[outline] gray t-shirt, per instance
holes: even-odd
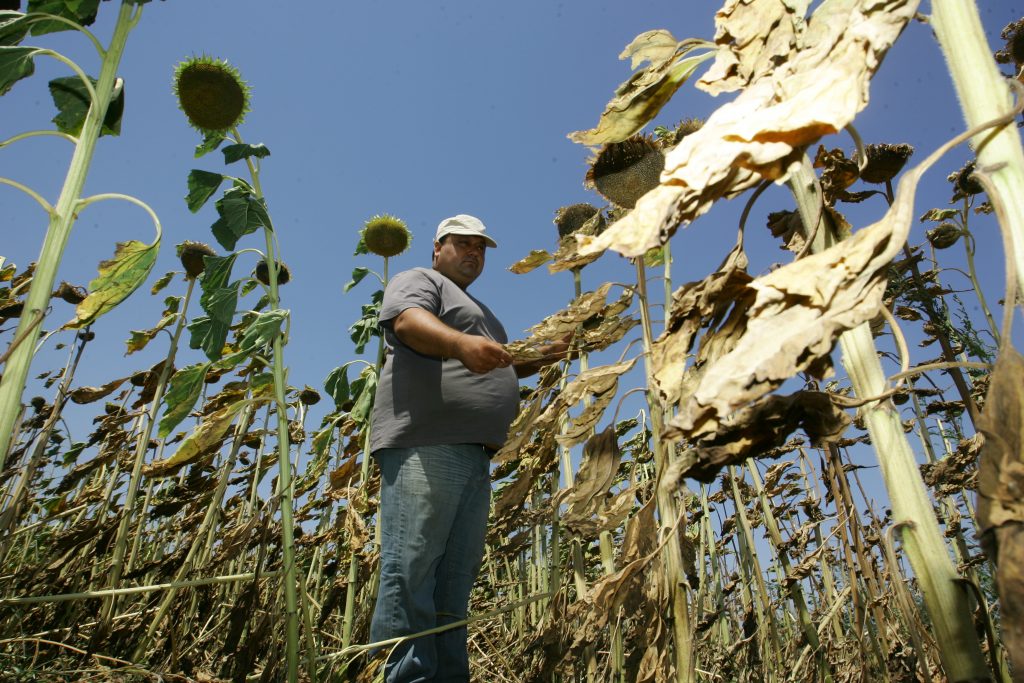
[[[432,313],[449,326],[464,333],[484,336],[500,343],[507,343],[507,335],[502,325],[488,308],[443,275],[431,269],[416,268],[398,274],[389,282],[383,297],[380,320],[390,352],[380,376],[372,416],[370,452],[384,448],[466,443],[501,445],[506,439],[509,426],[517,414],[519,400],[518,381],[513,368],[498,368],[484,374],[472,373],[460,361],[422,355],[404,344],[393,332],[393,320],[407,308],[420,308]]]

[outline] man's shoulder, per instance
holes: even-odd
[[[414,267],[399,273],[392,278],[392,281],[407,280],[411,281],[422,280],[428,280],[438,285],[442,283],[443,276],[432,269],[423,267]]]

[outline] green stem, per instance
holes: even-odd
[[[889,401],[874,401],[861,408],[892,504],[893,523],[908,526],[903,545],[919,582],[925,605],[933,623],[944,670],[952,682],[986,679],[989,674],[974,631],[968,597],[952,564],[915,458],[903,430],[899,416]],[[864,323],[840,335],[843,361],[857,397],[879,396],[886,388],[886,380],[868,323]],[[817,183],[807,158],[789,180],[804,226],[814,226],[823,199],[814,191]],[[817,253],[838,241],[829,223],[825,222],[818,229],[811,249]]]
[[[183,305],[156,387],[146,420],[136,439],[133,467],[116,536],[113,558],[111,563],[109,587],[113,589],[119,589],[133,512],[141,478],[142,468],[156,419],[173,365],[179,341],[186,325],[187,308],[196,282],[195,278],[189,278],[188,286]],[[112,597],[104,603],[100,621],[104,631],[108,628],[117,604],[117,597]]]
[[[986,39],[976,3],[968,0],[932,0],[931,25],[944,54],[968,127],[972,128],[1001,115],[1011,109],[1012,101],[1008,80],[999,72]],[[977,156],[977,174],[983,177],[990,198],[1004,210],[1005,222],[1001,220],[1007,252],[1011,255],[1016,265],[1017,288],[1024,291],[1024,153],[1017,127],[1011,123],[993,131],[989,129],[971,139]]]
[[[27,329],[36,315],[44,315],[48,308],[57,272],[76,217],[74,209],[82,190],[115,84],[116,72],[123,54],[129,31],[136,21],[132,14],[141,12],[142,6],[125,1],[121,6],[109,48],[105,52],[96,89],[97,97],[91,103],[58,200],[50,217],[46,236],[43,243],[37,266],[15,337],[19,337],[23,327]],[[39,332],[37,328],[28,334],[28,339],[13,350],[6,363],[0,385],[0,470],[2,470],[10,447],[14,423],[20,410],[21,397],[34,354]]]

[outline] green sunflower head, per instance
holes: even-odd
[[[394,216],[387,214],[379,214],[367,220],[361,233],[361,238],[369,252],[385,257],[395,256],[404,252],[410,246],[412,235],[404,221]]]
[[[205,135],[223,133],[241,124],[249,110],[250,90],[238,71],[225,60],[202,56],[185,60],[176,66],[174,76],[174,90],[179,106],[192,126]]]

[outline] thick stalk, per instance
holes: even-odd
[[[20,410],[21,398],[39,336],[40,326],[32,327],[37,317],[44,315],[49,306],[55,280],[70,233],[76,218],[76,205],[80,197],[113,90],[117,71],[130,30],[137,20],[143,6],[124,1],[121,6],[110,45],[105,52],[95,90],[98,98],[91,102],[57,203],[53,208],[33,279],[14,338],[22,340],[8,357],[0,384],[0,471],[4,467],[14,425]]]
[[[141,478],[142,469],[152,432],[176,355],[178,343],[185,328],[187,309],[195,284],[195,278],[189,278],[187,290],[182,308],[156,387],[144,425],[137,437],[133,467],[116,536],[114,551],[111,565],[109,586],[112,590],[119,588],[132,518],[133,512]],[[104,604],[100,619],[101,627],[105,632],[109,627],[119,599],[113,594]]]
[[[974,127],[1004,114],[1011,109],[1012,99],[1007,79],[1000,73],[985,36],[976,3],[969,0],[932,0],[931,24],[946,59],[968,128]],[[1024,291],[1024,153],[1017,127],[1011,123],[994,131],[988,130],[974,137],[971,142],[977,156],[977,172],[987,177],[986,187],[993,202],[1002,208],[1005,222],[1002,226],[1006,242],[1006,249],[1015,261],[1018,291]]]
[[[985,680],[989,675],[973,626],[970,603],[951,561],[915,458],[902,428],[901,422],[890,401],[872,401],[861,408],[892,504],[893,523],[908,527],[903,537],[905,551],[920,585],[925,605],[933,624],[945,673],[952,682]],[[885,391],[887,383],[868,324],[863,324],[840,335],[843,360],[855,393],[859,397],[877,396]],[[815,189],[817,182],[806,159],[789,181],[804,225],[809,229],[816,224],[822,199]],[[818,229],[812,247],[816,253],[836,242],[835,233],[825,221]]]
[[[672,624],[677,683],[690,683],[696,680],[694,647],[686,589],[683,584],[684,574],[680,543],[677,538],[665,545],[664,554],[667,575],[669,579],[667,588]],[[658,482],[656,492],[659,517],[659,537],[669,533],[678,536],[676,525],[679,513],[674,496],[659,483],[670,463],[670,450],[672,445],[661,438],[664,427],[665,413],[653,391],[647,397],[651,404],[652,446]],[[654,387],[653,369],[650,361],[653,337],[644,263],[642,258],[636,258],[635,262],[643,339],[646,379],[647,387]]]
[[[277,411],[277,436],[282,533],[283,577],[285,601],[287,681],[296,683],[298,679],[299,657],[299,623],[297,569],[295,561],[294,544],[293,487],[290,454],[290,442],[284,358],[283,354],[284,342],[283,333],[275,336],[272,342],[272,370],[274,389],[274,401]],[[269,305],[270,310],[280,310],[280,301],[278,275],[279,266],[274,244],[272,224],[263,227],[268,275]],[[265,198],[260,183],[258,168],[251,158],[246,158],[253,184],[254,194],[259,200]],[[236,128],[231,131],[238,142],[243,142]]]

